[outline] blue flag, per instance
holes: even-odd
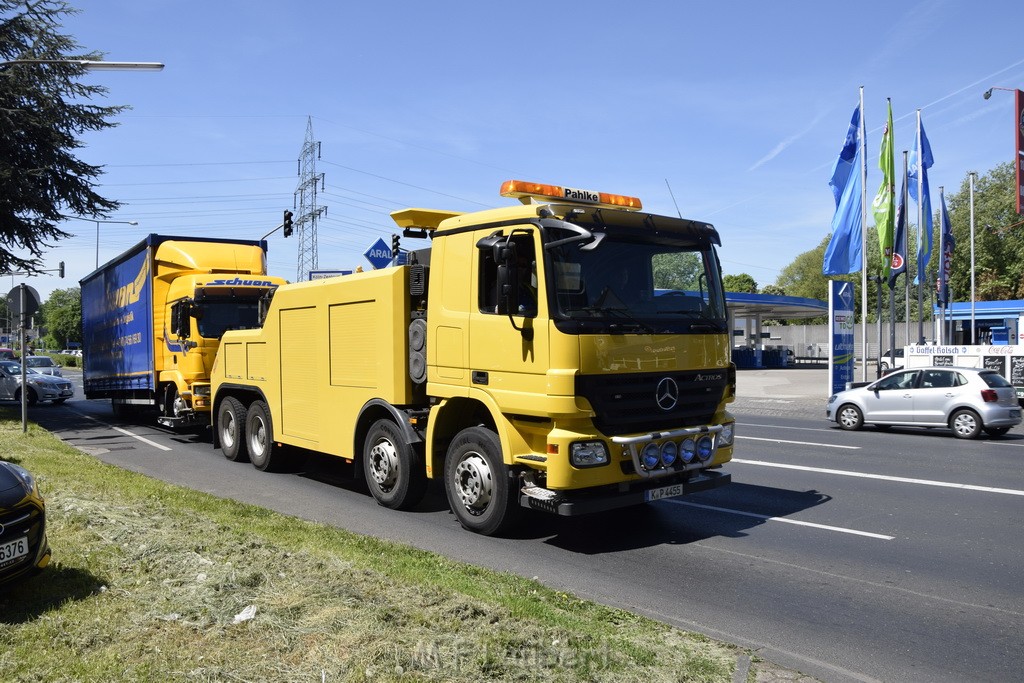
[[[909,167],[909,192],[912,198],[922,207],[924,224],[923,231],[919,225],[917,243],[917,274],[914,281],[915,286],[925,281],[925,274],[932,250],[933,236],[932,214],[930,204],[930,195],[927,176],[927,169],[933,165],[933,157],[922,123],[919,129],[921,146],[921,154],[918,153],[918,144],[916,138],[914,149],[910,156]],[[923,190],[923,199],[918,197],[918,171],[921,175]],[[922,233],[926,236],[926,248],[923,242]]]
[[[904,175],[897,212],[893,248],[890,263],[890,268],[888,281],[890,289],[894,289],[898,276],[907,271],[907,208],[905,200],[907,193],[907,177]]]
[[[863,143],[859,135],[861,112],[859,104],[853,114],[843,147],[834,165],[830,184],[836,203],[836,208],[831,227],[832,236],[825,252],[822,271],[823,275],[837,275],[858,272],[862,269],[862,232],[863,228],[862,213],[863,205],[861,163]]]
[[[945,305],[949,301],[948,281],[951,271],[951,264],[955,243],[948,212],[945,201],[944,194],[940,194],[940,218],[942,234],[943,250],[939,271],[937,299],[940,305]]]

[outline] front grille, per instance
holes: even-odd
[[[30,547],[33,552],[37,548],[44,531],[43,511],[34,505],[23,505],[0,514],[0,524],[3,528],[0,532],[0,543],[28,534]]]
[[[594,420],[595,426],[604,434],[611,436],[637,432],[658,431],[709,424],[723,397],[728,381],[728,371],[722,369],[665,373],[621,374],[576,376],[576,394],[587,399],[597,414]],[[658,402],[659,385],[670,389],[673,381],[677,390],[678,398],[675,404],[666,410],[667,401]]]

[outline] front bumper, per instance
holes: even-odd
[[[672,478],[634,482],[628,490],[622,491],[616,486],[574,491],[555,491],[535,486],[524,486],[520,498],[520,506],[564,516],[573,516],[639,505],[651,501],[678,497],[723,486],[731,482],[731,474],[716,470],[705,470],[690,474],[685,480],[673,482]]]

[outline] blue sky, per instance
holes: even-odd
[[[834,205],[827,181],[863,85],[868,135],[869,197],[882,181],[877,165],[887,96],[893,99],[896,153],[913,147],[916,108],[920,108],[936,161],[929,173],[935,206],[939,185],[955,193],[971,170],[982,173],[1013,158],[1013,94],[997,90],[988,102],[981,95],[989,86],[1024,87],[1024,5],[1019,0],[900,2],[575,2],[509,3],[437,0],[431,3],[379,0],[372,3],[160,0],[76,0],[82,12],[63,26],[85,49],[103,51],[109,60],[164,62],[160,73],[94,72],[84,78],[110,88],[105,104],[128,104],[117,128],[86,136],[80,156],[105,167],[100,192],[125,204],[110,220],[140,223],[99,225],[101,264],[151,233],[258,239],[279,224],[283,209],[291,209],[308,119],[322,151],[316,170],[325,175],[325,217],[318,223],[319,269],[370,267],[362,255],[371,243],[396,231],[387,213],[407,206],[469,211],[508,204],[497,192],[502,180],[516,178],[640,196],[647,211],[676,214],[671,191],[683,216],[713,222],[721,233],[723,270],[769,284],[800,253],[815,247],[828,233]],[[95,265],[97,228],[94,222],[68,221],[64,227],[75,236],[55,246],[46,261],[67,263],[67,279],[42,276],[26,280],[42,294],[78,283]],[[297,270],[298,238],[269,237],[270,273],[294,280]]]

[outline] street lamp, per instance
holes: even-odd
[[[96,253],[95,268],[98,269],[99,258],[100,230],[100,224],[125,224],[135,226],[139,225],[137,221],[124,221],[104,220],[84,219],[87,220],[93,220],[96,224]]]
[[[992,87],[987,90],[983,93],[983,97],[986,101],[991,97],[994,90],[1003,90],[1013,92],[1017,89],[1002,87]]]
[[[15,65],[40,65],[73,64],[83,67],[91,71],[124,70],[161,71],[164,67],[164,63],[153,62],[109,61],[77,59],[17,59],[0,62],[0,69]]]
[[[63,218],[92,222],[96,223],[96,247],[95,268],[98,269],[99,261],[100,229],[100,224],[123,224],[137,226],[139,222],[131,220],[127,221],[115,220],[102,220],[90,218],[86,218],[77,216],[70,216],[64,215]]]

